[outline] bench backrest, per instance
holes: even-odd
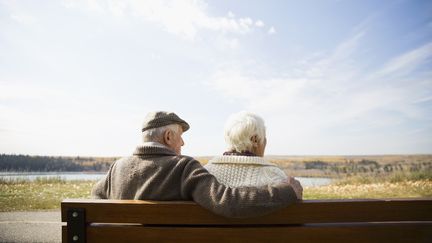
[[[64,242],[221,242],[351,242],[432,242],[432,199],[344,200],[307,200],[287,207],[265,216],[245,219],[235,219],[218,216],[191,202],[124,200],[102,200],[68,199],[61,203],[62,221],[67,223],[62,232]]]

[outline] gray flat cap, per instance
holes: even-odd
[[[149,129],[160,127],[172,124],[178,124],[182,127],[183,131],[183,132],[187,131],[190,127],[188,123],[179,117],[174,113],[173,112],[159,111],[155,111],[157,112],[152,112],[148,113],[144,120],[142,127],[142,132]]]

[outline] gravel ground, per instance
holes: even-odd
[[[0,242],[61,242],[61,216],[60,211],[32,211],[28,212],[0,212]]]

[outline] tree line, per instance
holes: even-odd
[[[334,162],[327,162],[319,160],[313,161],[309,161],[303,162],[306,170],[316,169],[319,170],[335,172],[337,174],[343,173],[344,174],[369,173],[388,173],[400,171],[401,172],[409,172],[428,171],[432,171],[432,161],[420,161],[412,162],[398,161],[387,163],[383,163],[381,164],[376,161],[372,160],[363,159],[359,161],[349,160],[344,163]]]
[[[28,172],[32,171],[39,172],[64,172],[69,171],[73,172],[88,171],[103,172],[108,170],[111,163],[115,161],[118,158],[106,158],[84,157],[72,157],[50,156],[41,156],[19,155],[14,155],[0,154],[0,171],[13,172]]]

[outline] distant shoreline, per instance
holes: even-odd
[[[276,155],[271,155],[265,156],[266,160],[282,168],[288,175],[300,177],[315,177],[338,178],[348,176],[361,174],[366,175],[383,175],[396,172],[400,173],[423,172],[429,173],[432,169],[432,154],[428,155],[417,155],[408,154],[404,155],[369,155],[365,156],[361,155],[333,156],[328,155],[324,156]],[[25,173],[34,172],[45,173],[49,172],[66,173],[78,172],[81,173],[106,173],[111,165],[119,157],[56,157],[42,156],[12,155],[0,154],[0,172],[7,173]],[[195,157],[200,163],[205,164],[212,158],[209,156]]]

